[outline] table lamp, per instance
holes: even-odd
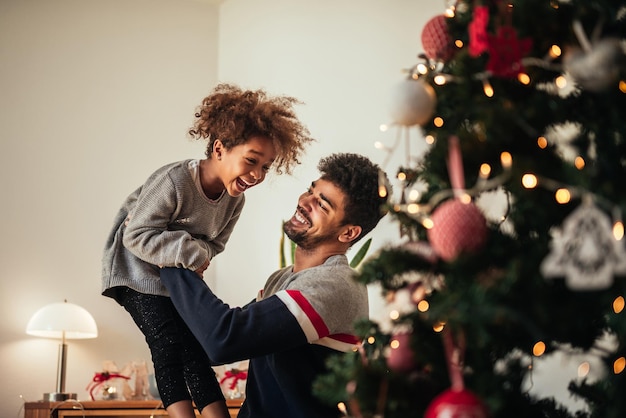
[[[81,339],[96,338],[98,334],[96,322],[89,312],[80,306],[65,301],[44,306],[33,314],[26,327],[26,334],[40,337],[61,339],[58,356],[56,392],[44,393],[44,401],[64,401],[70,399],[76,399],[76,393],[65,393],[65,386],[67,351],[66,339]]]

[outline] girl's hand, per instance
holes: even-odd
[[[209,259],[208,261],[207,259],[206,262],[200,267],[196,270],[194,271],[202,278],[203,278],[203,274],[204,272],[208,267],[210,263]]]

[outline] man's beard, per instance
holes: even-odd
[[[289,222],[285,222],[283,225],[283,230],[287,237],[299,247],[305,250],[310,250],[316,247],[320,243],[326,241],[333,234],[328,234],[321,236],[311,236],[307,234],[309,230],[299,231],[294,230]]]

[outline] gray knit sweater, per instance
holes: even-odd
[[[234,198],[224,192],[217,200],[208,199],[199,185],[199,160],[186,160],[169,164],[155,171],[144,184],[128,196],[115,217],[114,224],[106,243],[102,262],[102,294],[108,296],[115,296],[111,289],[117,286],[127,286],[141,293],[168,296],[166,288],[161,284],[159,267],[179,267],[194,271],[223,250],[239,217],[245,202],[244,194]],[[130,221],[125,225],[127,217]]]

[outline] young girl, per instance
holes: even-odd
[[[292,106],[300,102],[289,96],[270,97],[262,90],[251,91],[227,84],[220,84],[204,100],[195,115],[196,121],[189,133],[193,138],[207,140],[206,159],[192,159],[169,164],[156,170],[143,185],[128,196],[118,213],[106,244],[103,259],[102,294],[114,299],[127,310],[144,335],[151,352],[159,394],[169,416],[176,418],[195,418],[192,400],[203,418],[229,418],[227,407],[209,358],[178,314],[159,278],[161,267],[178,267],[194,271],[201,277],[214,256],[223,251],[244,206],[244,191],[261,183],[269,170],[290,174],[311,139],[308,130],[296,117]]]

